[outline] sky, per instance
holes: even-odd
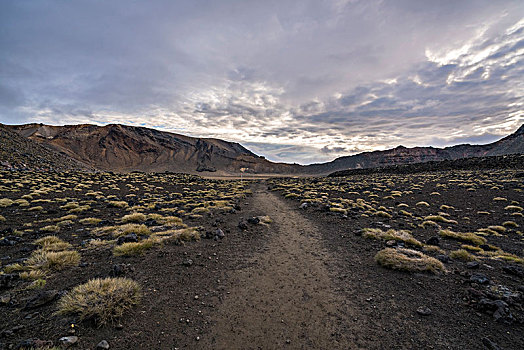
[[[403,146],[447,146],[462,143],[489,143],[515,131],[524,121],[524,1],[484,0],[332,0],[261,1],[85,0],[0,0],[0,122],[5,124],[44,123],[57,125],[87,123],[102,125],[113,123],[150,127],[196,137],[213,137],[238,142],[254,152],[271,160],[306,164],[328,161],[340,156]]]

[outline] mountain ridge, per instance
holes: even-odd
[[[495,142],[482,145],[461,144],[442,148],[432,147],[409,147],[399,146],[386,150],[365,152],[354,155],[339,157],[329,162],[306,165],[271,162],[247,149],[239,143],[213,138],[197,138],[150,128],[117,124],[110,124],[102,126],[87,124],[56,126],[37,123],[19,125],[5,125],[4,127],[28,139],[94,168],[105,171],[127,172],[132,171],[160,172],[165,171],[195,173],[213,173],[217,175],[238,174],[242,172],[261,174],[306,175],[323,175],[342,170],[351,169],[378,168],[387,166],[476,157],[496,156],[511,154],[524,154],[524,125],[520,126],[515,132]]]

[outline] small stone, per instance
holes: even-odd
[[[438,237],[434,236],[430,238],[425,242],[429,245],[439,246],[440,240]]]
[[[188,267],[192,266],[193,264],[193,260],[191,259],[187,259],[183,261],[182,265]]]
[[[63,337],[59,339],[59,343],[66,347],[69,347],[73,345],[78,342],[78,337],[76,336],[66,336],[68,337]]]
[[[115,324],[115,329],[120,330],[121,330],[125,327],[120,323],[119,322],[116,326]]]
[[[475,261],[471,261],[466,264],[466,267],[469,269],[478,269],[480,266],[479,262]]]
[[[117,245],[120,245],[124,243],[129,243],[138,242],[138,238],[136,234],[132,233],[131,233],[124,236],[120,236],[117,240]]]
[[[7,305],[11,300],[11,295],[7,293],[8,294],[5,294],[1,296],[0,297],[0,305]]]
[[[290,339],[286,339],[286,344],[290,344],[291,342],[291,340]]]
[[[485,275],[481,274],[472,274],[470,278],[470,282],[481,284],[487,284],[491,281]]]
[[[437,259],[443,263],[448,263],[450,260],[449,256],[442,254],[440,254],[436,256],[436,260]]]
[[[99,342],[96,347],[97,350],[105,350],[110,348],[109,343],[105,340],[103,340]]]
[[[425,306],[420,306],[416,311],[419,315],[426,316],[428,316],[432,314],[432,310],[429,308]]]
[[[238,227],[242,230],[247,230],[248,228],[247,224],[243,219],[239,222]]]
[[[390,240],[386,241],[386,246],[388,247],[392,247],[396,246],[397,242],[394,240]]]
[[[27,302],[24,308],[25,309],[31,309],[43,306],[53,301],[57,298],[58,294],[58,291],[54,290],[50,290],[48,291],[43,291],[36,295]]]
[[[126,268],[125,264],[114,264],[111,273],[112,278],[113,277],[125,276]]]
[[[225,237],[225,235],[223,231],[219,228],[218,228],[215,233],[216,236],[221,239]]]
[[[260,219],[257,217],[251,217],[247,219],[247,222],[251,224],[255,225],[259,223],[260,223]]]
[[[486,349],[493,350],[502,350],[502,348],[496,343],[490,339],[486,337],[484,337],[483,339],[482,337],[482,342]]]
[[[0,290],[3,289],[7,289],[12,287],[12,284],[11,284],[14,280],[18,279],[19,275],[17,274],[4,274],[0,275]]]
[[[198,294],[197,296],[196,294],[194,297],[195,300],[198,300],[199,298]]]
[[[506,265],[502,267],[502,268],[505,273],[513,275],[519,277],[524,277],[524,269],[520,267],[513,265]]]

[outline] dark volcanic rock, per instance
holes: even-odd
[[[124,243],[137,242],[138,242],[138,238],[136,234],[132,233],[131,233],[124,236],[122,236],[117,239],[117,244],[120,245]]]
[[[45,305],[55,300],[58,296],[58,291],[54,290],[51,290],[47,291],[43,291],[39,293],[29,300],[27,302],[24,308],[25,309],[31,309],[40,307]]]

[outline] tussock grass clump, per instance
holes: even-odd
[[[76,220],[77,219],[77,215],[69,214],[71,215],[67,215],[51,220],[55,222],[68,221]]]
[[[210,212],[211,211],[207,208],[203,207],[195,207],[191,212],[191,214],[206,214]]]
[[[80,260],[80,254],[75,251],[51,251],[43,249],[39,249],[31,254],[29,258],[25,263],[29,268],[33,270],[40,269],[45,272],[50,271],[59,271],[68,267],[77,266]]]
[[[60,231],[60,227],[57,225],[49,225],[40,229],[41,232],[56,233]]]
[[[421,202],[418,202],[417,201],[416,206],[421,206],[428,207],[430,206],[429,203],[428,203],[424,201],[419,201]]]
[[[516,222],[512,221],[505,221],[502,225],[505,227],[518,228],[519,226]]]
[[[507,206],[503,209],[510,211],[523,211],[523,208],[519,206],[515,205],[511,205]]]
[[[147,217],[145,214],[141,213],[133,213],[131,214],[125,215],[121,220],[126,223],[138,223],[146,221]]]
[[[101,219],[95,218],[89,217],[91,218],[86,218],[79,220],[79,223],[86,225],[95,225],[101,222],[103,220]]]
[[[387,248],[378,252],[375,257],[376,262],[380,265],[391,269],[412,272],[428,272],[437,273],[445,270],[442,262],[418,251],[410,249],[399,249]]]
[[[60,208],[66,210],[75,209],[79,207],[79,204],[76,202],[72,202],[68,203],[62,206],[60,206]]]
[[[398,231],[391,229],[385,232],[380,229],[366,228],[364,231],[364,237],[369,238],[385,240],[392,240],[399,241],[416,246],[421,247],[423,244],[412,236],[410,232],[403,230]]]
[[[452,206],[446,205],[441,205],[440,208],[440,210],[451,210],[456,209]]]
[[[424,221],[419,225],[425,229],[429,227],[437,227],[439,226],[436,222],[429,220],[425,220],[427,221]]]
[[[0,207],[4,208],[7,207],[8,207],[14,204],[14,201],[8,198],[3,198],[1,199],[0,200]]]
[[[93,320],[99,324],[103,325],[116,319],[122,316],[124,312],[140,302],[142,294],[141,289],[138,283],[128,278],[108,278],[102,279],[98,278],[87,281],[87,283],[76,286],[72,291],[62,297],[59,302],[57,314],[69,314],[79,316],[79,320]]]
[[[6,220],[6,218],[4,216],[0,215],[0,222],[5,222]]]
[[[27,211],[42,211],[43,209],[43,207],[41,206],[36,206],[34,207],[28,208]]]
[[[34,241],[33,243],[37,245],[41,246],[42,249],[50,251],[58,251],[65,250],[71,248],[71,244],[68,243],[62,240],[55,236],[46,236],[41,238]]]
[[[488,229],[492,230],[499,233],[502,233],[506,231],[506,228],[503,226],[495,225],[491,225],[493,226],[488,226]]]
[[[457,221],[445,218],[444,216],[440,215],[432,215],[424,217],[424,220],[429,221],[446,223],[453,224],[457,224]]]
[[[470,232],[456,232],[449,230],[441,230],[439,233],[442,237],[455,239],[461,241],[468,242],[472,243],[476,245],[486,244],[487,241],[486,238],[479,236],[474,233]]]
[[[384,211],[378,210],[380,211],[377,211],[372,215],[385,218],[391,218],[392,216],[392,215]]]
[[[124,225],[118,226],[114,228],[113,235],[117,237],[133,233],[137,235],[150,235],[151,233],[150,229],[146,226],[142,224],[126,224]]]
[[[128,207],[128,203],[124,201],[109,201],[107,206],[119,208],[124,208]]]
[[[113,254],[116,256],[131,256],[142,255],[147,250],[153,247],[155,241],[152,239],[147,239],[140,242],[128,242],[121,245],[117,246],[113,249]]]
[[[464,249],[458,249],[460,250],[451,251],[449,255],[452,259],[460,260],[465,261],[474,261],[478,260],[475,256]]]
[[[347,210],[343,208],[337,207],[331,207],[329,208],[330,212],[332,212],[339,213],[345,215],[347,214]]]

